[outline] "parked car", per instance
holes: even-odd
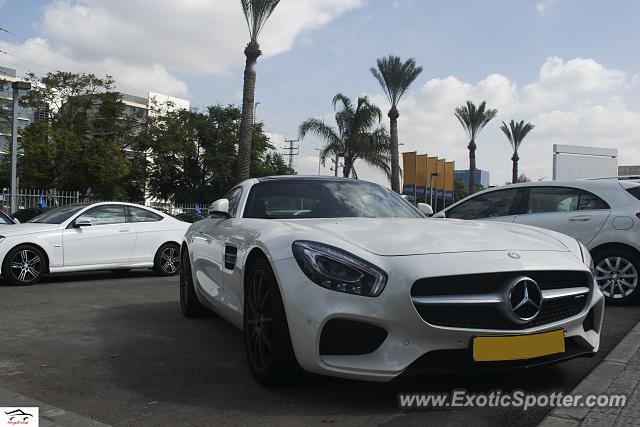
[[[44,274],[94,270],[126,270],[136,268],[153,268],[156,273],[163,276],[177,274],[179,266],[179,249],[182,238],[189,225],[170,216],[153,209],[133,204],[114,202],[103,202],[88,204],[73,204],[49,210],[25,224],[18,224],[0,231],[0,259],[2,263],[2,277],[12,285],[27,285],[37,283]]]
[[[16,221],[8,215],[1,211],[0,212],[0,225],[12,225],[16,224]]]
[[[460,371],[534,366],[594,354],[598,349],[605,300],[594,283],[591,258],[585,247],[570,237],[551,231],[511,224],[427,219],[424,214],[388,189],[362,181],[341,178],[295,176],[253,179],[243,182],[209,207],[210,217],[190,226],[181,247],[180,298],[183,315],[196,318],[212,310],[244,331],[244,343],[251,371],[259,383],[269,386],[293,382],[304,371],[340,377],[387,382],[403,373]]]
[[[27,208],[21,209],[11,214],[12,219],[17,219],[21,223],[25,223],[43,213],[48,209],[37,207],[33,208]]]
[[[193,223],[201,220],[207,218],[202,215],[192,212],[188,213],[182,213],[174,216],[176,218],[184,222]]]
[[[466,198],[436,214],[435,216],[457,219],[483,219],[531,225],[557,231],[578,239],[590,250],[595,262],[597,283],[609,302],[623,304],[632,302],[640,297],[639,275],[640,269],[640,180],[611,178],[586,180],[538,182],[510,185],[483,191]]]

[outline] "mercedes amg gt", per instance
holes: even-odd
[[[574,239],[552,231],[512,224],[426,218],[420,210],[386,188],[367,182],[341,178],[292,176],[251,179],[241,183],[209,208],[210,217],[191,225],[181,245],[180,302],[185,317],[196,317],[215,312],[243,331],[248,364],[256,380],[267,387],[288,383],[300,378],[303,372],[374,381],[389,381],[402,374],[529,367],[593,354],[598,350],[604,307],[603,295],[594,283],[593,264],[588,251]]]

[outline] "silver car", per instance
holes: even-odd
[[[560,232],[575,238],[583,243],[591,251],[596,267],[596,280],[608,302],[624,304],[640,299],[640,293],[638,285],[640,268],[640,176],[585,180],[541,182],[517,184],[482,191],[464,199],[437,213],[434,217],[470,220],[482,219],[530,225]]]

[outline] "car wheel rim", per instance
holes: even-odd
[[[172,274],[176,272],[178,268],[179,264],[178,252],[176,248],[172,247],[167,247],[169,248],[164,249],[161,255],[161,264],[162,270],[166,273]]]
[[[267,281],[267,278],[262,270],[255,270],[252,275],[249,282],[247,323],[248,343],[248,351],[255,365],[258,370],[264,370],[268,364],[271,358],[272,346],[272,324],[271,301],[271,291]]]
[[[638,284],[638,273],[634,265],[628,260],[622,257],[609,257],[600,261],[596,267],[596,280],[602,292],[606,297],[614,299],[619,299],[627,297],[634,292]]]
[[[41,270],[41,260],[39,255],[34,251],[27,249],[22,249],[15,254],[11,262],[11,272],[16,279],[23,282],[29,282],[35,280],[40,276]]]

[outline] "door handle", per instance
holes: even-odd
[[[582,216],[578,216],[570,217],[569,220],[570,221],[574,222],[577,221],[585,222],[590,220],[591,218],[591,216],[583,215]]]
[[[121,229],[118,231],[122,233],[126,232],[130,232],[132,230],[129,228],[123,228],[125,229]]]

